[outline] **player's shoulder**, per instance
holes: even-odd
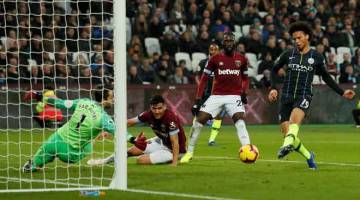
[[[239,59],[248,60],[246,56],[243,54],[239,52],[235,52],[234,55],[235,58]]]
[[[166,109],[165,113],[164,114],[164,119],[168,121],[175,121],[177,120],[177,116],[175,112],[169,109]]]
[[[323,55],[314,49],[310,49],[310,56],[312,54],[314,58],[318,58],[321,59],[319,58],[323,59]]]

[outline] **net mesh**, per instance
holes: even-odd
[[[36,152],[43,142],[72,116],[71,111],[50,108],[35,101],[27,102],[23,99],[25,93],[31,90],[43,92],[52,90],[58,98],[67,99],[92,98],[91,94],[97,85],[113,84],[113,77],[112,8],[113,1],[107,0],[86,1],[82,0],[35,0],[30,1],[20,0],[0,1],[0,145],[0,190],[16,190],[66,188],[71,189],[85,187],[108,187],[114,171],[112,164],[99,167],[88,166],[85,161],[91,158],[105,157],[113,151],[113,140],[105,139],[98,140],[94,143],[92,155],[86,157],[78,163],[68,164],[57,159],[46,165],[44,169],[34,173],[22,173],[21,168]],[[110,115],[113,110],[107,110]]]

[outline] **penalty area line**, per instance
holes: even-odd
[[[341,166],[356,167],[360,167],[360,164],[354,163],[345,163],[327,162],[316,161],[317,164],[328,165]],[[193,158],[206,159],[223,160],[237,160],[239,159],[233,157],[209,156],[196,156]],[[305,162],[303,161],[298,161],[280,160],[260,159],[257,161],[263,162],[267,162],[284,163],[289,163],[302,164]]]

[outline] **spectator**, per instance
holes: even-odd
[[[145,82],[149,83],[153,83],[155,78],[155,73],[150,64],[150,60],[149,59],[145,59],[144,58],[143,63],[140,69],[140,76],[141,80],[143,80]]]
[[[359,78],[355,76],[353,66],[350,64],[346,64],[345,66],[345,70],[344,72],[340,74],[339,83],[353,83],[353,84],[357,83],[358,80],[356,79]]]
[[[271,71],[269,69],[265,69],[262,74],[263,74],[263,76],[260,81],[259,83],[261,87],[261,88],[265,88],[270,89],[271,85],[271,81],[270,77]]]
[[[132,65],[129,69],[129,72],[127,80],[128,84],[142,84],[142,81],[138,73],[138,69],[136,65]]]
[[[171,55],[169,56],[174,56],[175,54],[178,50],[178,43],[174,36],[174,34],[170,31],[166,31],[168,32],[165,32],[163,40],[160,43],[162,51],[166,51]]]
[[[330,75],[334,76],[334,77],[336,81],[337,76],[340,74],[338,69],[337,64],[335,60],[336,60],[336,54],[332,53],[331,52],[328,56],[326,67],[327,67],[327,71],[328,71]]]
[[[274,64],[273,58],[271,52],[267,52],[263,57],[263,59],[260,63],[258,67],[258,74],[264,74],[262,73],[266,70],[270,70],[270,72]]]
[[[171,83],[174,84],[188,84],[189,82],[188,78],[185,76],[184,75],[183,68],[179,67],[176,67],[175,72],[175,73],[172,77]]]
[[[160,66],[157,71],[157,72],[154,83],[159,84],[169,84],[169,78],[168,80],[169,75],[166,68],[164,66]]]

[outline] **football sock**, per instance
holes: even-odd
[[[242,146],[249,144],[250,144],[250,140],[246,127],[244,120],[238,120],[235,124],[235,126],[237,130],[237,134],[239,139]]]
[[[195,147],[195,146],[200,135],[201,130],[203,126],[202,124],[197,121],[195,121],[194,120],[193,125],[191,129],[191,132],[190,139],[187,151],[192,152],[194,151]]]
[[[222,120],[219,120],[215,119],[212,124],[212,127],[209,139],[209,142],[215,141],[215,139],[219,132],[219,130],[221,126]]]
[[[283,146],[287,146],[288,145],[293,144],[294,140],[294,138],[296,138],[298,134],[299,128],[300,127],[296,124],[290,124],[289,127],[289,129],[284,139],[284,141]],[[293,135],[294,137],[289,136],[289,135]]]
[[[311,155],[310,153],[302,143],[298,137],[296,137],[294,141],[295,150],[298,152],[307,159],[310,159]]]

